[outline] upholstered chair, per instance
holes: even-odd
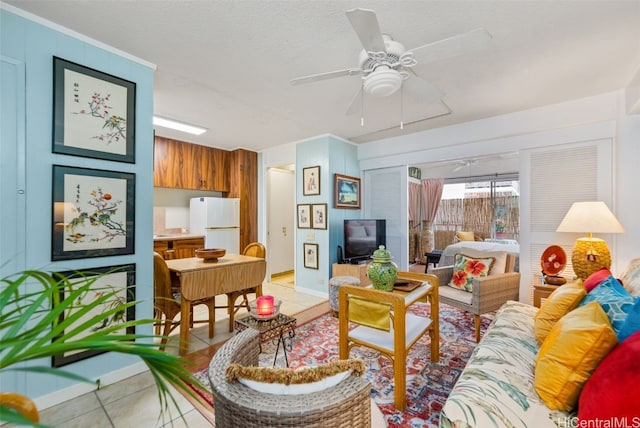
[[[454,266],[441,266],[433,269],[429,272],[437,276],[439,280],[439,297],[441,302],[473,314],[476,341],[480,341],[480,315],[499,309],[507,300],[519,300],[520,272],[514,272],[515,255],[507,252],[486,252],[468,249],[464,251],[467,256],[479,258],[493,257],[496,259],[493,267],[488,276],[475,278],[471,284],[472,290],[467,291],[450,286],[454,272]]]

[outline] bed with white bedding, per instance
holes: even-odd
[[[464,249],[471,249],[477,251],[487,251],[491,252],[496,251],[503,251],[508,253],[512,253],[516,255],[515,264],[515,271],[519,272],[519,245],[517,241],[507,239],[501,240],[495,239],[497,240],[473,241],[462,241],[448,246],[444,249],[438,265],[441,266],[448,266],[453,265],[453,259],[456,253],[464,253]]]

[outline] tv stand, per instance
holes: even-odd
[[[367,276],[367,269],[368,263],[364,262],[366,263],[360,264],[342,264],[334,263],[332,266],[332,276],[352,276],[358,278],[361,286],[366,286],[371,284],[370,280]]]

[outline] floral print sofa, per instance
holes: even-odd
[[[508,301],[497,312],[494,320],[475,350],[448,398],[441,412],[440,421],[440,428],[539,427],[554,427],[571,426],[571,417],[576,415],[560,411],[552,411],[540,399],[534,387],[534,377],[536,358],[540,347],[534,334],[534,318],[539,308],[516,301]],[[633,295],[640,295],[640,258],[631,261],[628,268],[620,278]]]

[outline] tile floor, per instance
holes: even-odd
[[[77,428],[124,428],[137,427],[141,428],[164,427],[211,427],[211,423],[178,392],[172,393],[184,417],[182,421],[175,406],[171,405],[163,420],[159,420],[160,406],[154,381],[149,373],[145,372],[50,408],[41,410],[41,423],[54,427]],[[282,300],[281,312],[289,314],[295,314],[328,300],[296,291],[293,287],[267,283],[263,285],[263,294],[271,294]],[[225,309],[218,309],[216,313],[216,322],[214,338],[208,339],[208,328],[206,323],[195,325],[191,332],[190,353],[207,348],[211,345],[226,339],[234,333],[228,333],[228,317]],[[205,305],[194,308],[195,319],[206,319],[208,313]],[[171,337],[179,336],[179,327],[172,332]],[[226,296],[217,296],[221,301],[226,300]]]

